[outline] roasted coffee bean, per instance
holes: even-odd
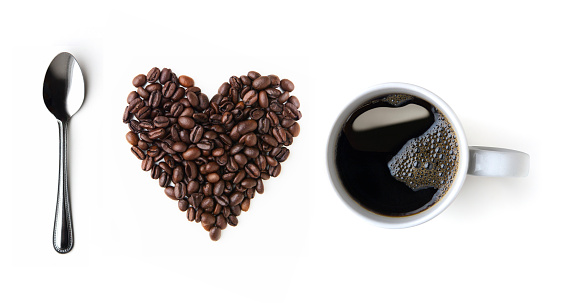
[[[168,81],[171,80],[171,69],[165,68],[164,67],[161,71],[159,78],[160,83],[164,84]]]
[[[166,187],[171,181],[170,175],[163,171],[160,175],[159,180],[159,185],[162,187]]]
[[[141,140],[139,140],[138,144],[137,142],[137,147],[138,147],[142,150],[147,150],[149,146],[149,144],[148,143]]]
[[[217,227],[211,227],[209,231],[209,235],[211,240],[214,241],[218,241],[221,237],[221,229]]]
[[[200,189],[200,185],[197,181],[193,180],[189,182],[188,181],[187,188],[187,194],[189,195],[198,192]]]
[[[173,169],[165,162],[160,162],[158,165],[164,172],[170,176],[172,176],[173,172]]]
[[[172,171],[172,182],[176,184],[182,181],[184,177],[184,167],[182,166],[176,166]]]
[[[163,116],[158,116],[153,119],[153,125],[158,128],[163,128],[168,126],[169,124],[169,120],[167,117]]]
[[[135,146],[134,145],[131,149],[132,153],[140,160],[144,160],[145,158],[145,154],[139,147]]]
[[[151,112],[151,108],[147,106],[143,106],[143,107],[139,109],[135,115],[139,120],[144,119],[150,116]]]
[[[209,225],[211,225],[215,224],[216,220],[216,218],[210,213],[206,212],[201,215],[201,223]],[[213,209],[213,206],[212,207]]]
[[[245,172],[252,178],[256,178],[260,177],[260,171],[258,167],[253,163],[248,163],[245,167]]]
[[[259,154],[259,150],[257,148],[249,147],[245,147],[243,152],[246,157],[251,159],[256,158]]]
[[[281,148],[275,157],[278,162],[282,162],[286,161],[289,156],[290,152],[288,148],[282,147],[284,148]]]
[[[218,215],[216,218],[216,220],[215,225],[221,229],[222,230],[224,230],[227,226],[227,222],[226,218],[222,215]]]
[[[138,144],[139,140],[139,138],[137,134],[131,131],[126,134],[126,138],[129,143],[134,146]]]
[[[255,71],[251,71],[249,72],[248,72],[247,76],[252,80],[254,80],[260,77],[261,75],[261,74]],[[250,84],[245,84],[248,85]]]
[[[270,128],[270,120],[264,117],[259,120],[258,121],[257,129],[259,133],[264,134],[268,133],[268,132]]]
[[[282,112],[283,108],[283,107],[279,102],[275,101],[270,103],[269,108],[272,111],[278,113]]]
[[[204,110],[208,108],[210,103],[209,99],[206,94],[202,93],[201,92],[199,96],[198,94],[199,104],[200,109]]]
[[[220,179],[220,175],[216,173],[209,173],[206,177],[207,181],[211,183],[215,183],[219,181]]]
[[[237,206],[231,206],[230,209],[232,214],[237,217],[238,216],[241,214],[241,209],[240,205],[235,205]]]
[[[171,98],[173,101],[177,101],[182,100],[185,95],[185,90],[181,87],[177,87],[174,93]]]
[[[243,170],[239,170],[235,175],[235,176],[232,181],[235,184],[239,184],[246,176],[246,172]]]
[[[204,139],[205,140],[202,140],[198,143],[196,145],[199,149],[204,150],[208,150],[206,151],[212,150],[214,146],[212,142],[208,140]]]
[[[152,122],[145,119],[146,120],[142,120],[139,125],[140,127],[146,130],[150,130],[155,128]]]
[[[256,193],[255,187],[251,187],[253,188],[248,188],[245,193],[246,193],[246,198],[251,199],[253,199],[255,197],[255,193]]]
[[[294,86],[293,82],[287,79],[282,79],[280,82],[280,86],[284,91],[291,92],[294,90]]]
[[[229,200],[227,196],[225,195],[216,195],[218,196],[214,196],[214,200],[219,204],[222,206],[227,206],[229,204]]]
[[[242,179],[241,185],[245,188],[251,188],[255,187],[257,183],[255,179],[247,178],[243,180]]]
[[[282,93],[279,89],[269,87],[271,88],[266,88],[265,91],[267,94],[269,99],[275,99],[279,97]]]
[[[274,147],[278,146],[278,141],[272,136],[267,134],[263,134],[262,136],[261,134],[261,139],[268,144]]]
[[[290,97],[289,92],[286,91],[281,94],[280,95],[277,99],[278,102],[281,103],[285,103],[289,98]]]
[[[132,114],[129,112],[129,108],[127,105],[124,111],[123,118],[123,120],[122,118],[123,123],[129,123]]]
[[[264,187],[262,179],[258,179],[257,182],[257,184],[255,188],[256,190],[256,192],[260,193],[258,194],[263,194],[264,192]]]
[[[142,170],[146,171],[150,171],[154,163],[154,162],[153,158],[147,155],[143,160],[141,166]]]
[[[132,84],[136,87],[140,87],[144,85],[147,81],[147,77],[143,74],[138,74],[140,75],[135,76],[132,82]]]
[[[233,157],[236,162],[240,168],[244,167],[248,160],[246,156],[243,153],[239,153],[233,156]]]
[[[189,204],[187,200],[185,199],[180,199],[178,202],[178,206],[180,211],[187,211],[188,207],[189,209]]]
[[[231,86],[228,82],[224,82],[219,88],[218,90],[218,94],[220,94],[222,96],[228,96]]]
[[[150,139],[153,140],[161,139],[165,137],[166,136],[166,132],[165,129],[161,128],[156,128],[151,130],[150,130],[148,134]]]
[[[181,116],[183,111],[184,111],[184,107],[180,102],[176,102],[175,104],[174,102],[170,108],[169,113],[173,116],[171,117],[176,117],[174,118]]]
[[[229,85],[230,83],[231,87],[236,89],[239,90],[242,88],[242,82],[239,77],[235,76],[231,76],[229,80]]]
[[[204,129],[203,126],[199,125],[195,125],[190,132],[190,141],[193,143],[199,143],[202,138],[204,133]]]
[[[271,81],[269,77],[267,76],[261,76],[256,78],[255,78],[252,84],[252,87],[257,90],[261,90],[265,89],[271,85]]]
[[[147,74],[147,80],[149,83],[153,83],[157,81],[158,80],[160,75],[160,71],[157,67],[153,67]]]
[[[236,126],[238,132],[241,136],[242,135],[255,130],[257,128],[257,124],[256,121],[252,120],[247,120],[239,122]]]
[[[191,207],[187,209],[187,214],[186,212],[187,220],[189,221],[193,221],[195,220],[196,210],[192,207]]]
[[[172,81],[168,81],[164,86],[162,90],[162,95],[166,98],[171,98],[174,94],[177,89],[177,85],[173,82]]]
[[[241,210],[245,212],[247,212],[249,210],[250,206],[250,200],[251,199],[247,198],[241,203]]]
[[[159,178],[162,171],[158,165],[153,165],[151,169],[151,178],[156,180],[157,179]]]
[[[244,199],[244,194],[236,191],[237,192],[233,192],[229,197],[229,201],[230,200],[229,206],[235,206],[241,203]]]
[[[167,186],[164,191],[167,196],[171,199],[174,200],[178,200],[175,195],[174,191],[174,187],[172,186]]]
[[[249,90],[245,95],[243,99],[245,104],[245,105],[250,106],[254,105],[258,100],[258,92],[254,90]]]
[[[191,77],[184,75],[180,75],[178,79],[180,84],[181,85],[185,87],[190,87],[194,86],[194,81]]]
[[[177,199],[183,199],[186,195],[186,184],[185,184],[182,182],[177,182],[174,188],[174,194]],[[173,181],[174,183],[174,180]]]
[[[136,93],[143,99],[147,101],[150,95],[150,94],[146,89],[142,87],[138,87]],[[136,101],[136,98],[135,100],[132,101]]]
[[[185,116],[181,116],[179,117],[178,118],[178,123],[180,126],[181,127],[185,129],[191,129],[195,126],[195,122],[192,118]]]
[[[268,170],[269,174],[273,177],[277,177],[280,174],[281,170],[281,166],[279,162],[276,166],[271,166]]]
[[[158,146],[154,145],[148,148],[147,153],[148,155],[154,158],[158,156],[160,152],[160,150]]]
[[[162,85],[159,83],[153,83],[148,85],[144,88],[149,92],[149,94],[153,92],[154,91],[159,91],[159,93],[162,89]]]
[[[208,122],[209,118],[207,114],[203,113],[199,113],[195,112],[192,117],[195,121],[202,124],[203,123]]]
[[[237,217],[233,215],[229,215],[227,220],[229,225],[232,226],[237,226],[238,222],[238,221]]]

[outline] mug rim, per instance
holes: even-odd
[[[415,226],[429,221],[444,211],[456,197],[466,178],[468,168],[469,150],[466,137],[459,119],[447,103],[435,94],[419,86],[407,83],[395,82],[388,82],[370,87],[354,98],[339,114],[331,130],[327,145],[327,163],[330,179],[337,193],[346,206],[359,216],[376,225],[386,228],[403,228]],[[432,104],[446,116],[457,136],[459,154],[458,169],[452,184],[442,199],[427,209],[415,214],[401,217],[395,217],[378,214],[366,209],[354,200],[346,190],[338,175],[335,158],[336,146],[341,129],[351,114],[366,102],[373,98],[392,93],[399,93],[412,95],[420,98]]]

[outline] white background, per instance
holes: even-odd
[[[571,50],[568,1],[493,1],[355,1],[301,2],[127,1],[21,1],[2,8],[2,153],[0,302],[361,302],[570,302],[571,262],[569,240],[571,204],[569,197],[569,130]],[[266,183],[266,192],[252,200],[250,211],[241,215],[238,227],[225,229],[219,242],[211,242],[200,224],[190,223],[130,152],[121,118],[134,74],[146,73],[152,66],[168,67],[178,74],[189,74],[210,97],[232,75],[242,75],[251,70],[291,79],[302,105],[301,134],[295,141],[280,176]],[[330,183],[325,164],[325,148],[330,129],[338,113],[361,91],[375,84],[395,81],[413,83],[436,93],[453,108],[463,124],[470,144],[511,148],[528,152],[532,158],[530,176],[519,180],[469,177],[456,201],[439,217],[420,226],[402,230],[378,229],[354,215],[342,203]],[[84,105],[70,124],[70,182],[76,242],[72,252],[61,256],[53,250],[51,241],[57,188],[58,144],[57,124],[43,104],[41,91],[45,72],[52,58],[61,51],[69,51],[80,61],[88,86]]]

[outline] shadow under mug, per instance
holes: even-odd
[[[465,180],[467,174],[482,176],[505,177],[522,177],[527,176],[529,169],[529,154],[513,150],[491,147],[481,147],[469,146],[460,122],[450,107],[440,97],[425,89],[411,84],[401,83],[386,83],[371,87],[358,96],[341,112],[332,129],[327,146],[327,161],[330,178],[343,202],[358,215],[379,226],[386,228],[403,228],[415,226],[428,221],[444,211],[452,202],[458,194]],[[352,114],[364,104],[376,98],[391,94],[408,94],[424,100],[428,102],[444,114],[447,118],[457,135],[458,149],[458,168],[454,180],[444,196],[436,203],[423,211],[407,216],[386,216],[369,211],[363,207],[348,193],[340,179],[335,157],[338,138],[346,122]]]

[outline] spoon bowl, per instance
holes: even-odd
[[[57,55],[52,61],[49,66],[45,76],[43,90],[44,103],[48,109],[55,117],[58,123],[60,141],[58,190],[55,219],[54,223],[53,242],[54,249],[59,253],[68,253],[73,247],[74,241],[74,237],[68,186],[67,149],[67,139],[69,120],[81,107],[83,103],[85,94],[85,87],[83,75],[79,65],[74,57],[68,53],[64,52]]]

